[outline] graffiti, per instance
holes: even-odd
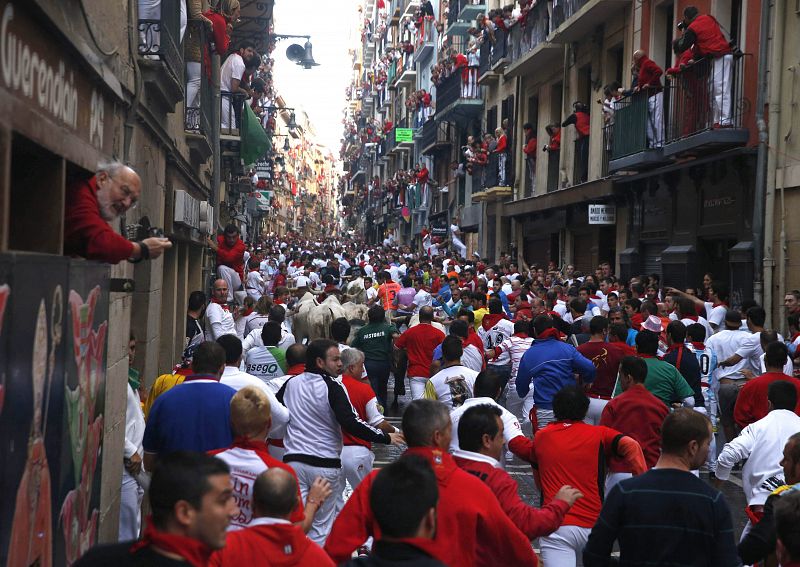
[[[95,331],[94,324],[95,309],[101,296],[101,288],[97,286],[90,291],[86,303],[76,291],[70,291],[69,302],[71,315],[73,339],[73,354],[78,373],[78,384],[73,390],[65,384],[65,395],[71,455],[74,469],[75,487],[67,494],[60,512],[60,519],[65,540],[67,565],[71,565],[97,541],[99,511],[91,506],[94,483],[103,431],[103,414],[96,409],[102,406],[102,399],[98,405],[98,395],[105,380],[105,366],[104,361],[107,326],[107,321],[103,321]]]

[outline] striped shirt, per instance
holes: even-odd
[[[509,382],[509,386],[512,387],[516,384],[516,379],[520,362],[523,356],[533,343],[533,338],[522,334],[515,334],[502,341],[499,345],[495,347],[495,353],[499,355],[498,351],[506,353],[510,356],[512,368]]]

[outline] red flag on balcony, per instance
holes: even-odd
[[[298,186],[296,181],[292,179],[291,184],[291,191],[293,196],[296,196],[298,191]]]

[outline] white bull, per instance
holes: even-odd
[[[318,306],[315,297],[311,292],[307,292],[298,300],[293,309],[291,328],[297,342],[302,344],[304,339],[310,339],[309,313],[313,307]]]
[[[313,340],[319,338],[331,338],[330,327],[332,322],[338,318],[347,316],[346,312],[335,295],[330,295],[321,303],[311,308],[308,312],[308,332],[309,340]]]

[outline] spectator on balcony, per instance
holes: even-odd
[[[429,170],[424,162],[420,162],[418,165],[418,170],[416,174],[416,181],[419,185],[423,185],[423,186],[427,184],[429,180]]]
[[[698,9],[693,6],[687,6],[683,12],[684,34],[681,39],[685,48],[693,47],[694,55],[698,58],[708,58],[712,60],[711,79],[713,127],[731,127],[731,114],[732,90],[731,85],[733,66],[733,56],[730,43],[726,40],[718,21],[711,15],[700,15]]]
[[[577,178],[576,182],[583,183],[587,181],[588,175],[589,142],[590,126],[590,119],[588,106],[579,101],[573,102],[573,113],[560,125],[563,127],[574,125],[577,133],[577,137],[575,147],[575,160],[578,165]]]
[[[241,12],[239,0],[220,0],[216,7],[203,13],[204,16],[212,22],[212,33],[209,39],[209,46],[204,46],[204,61],[206,68],[207,77],[211,80],[211,62],[208,47],[221,57],[224,57],[228,52],[234,22],[238,21]]]
[[[523,131],[525,135],[525,144],[523,148],[523,151],[526,157],[526,165],[531,181],[530,195],[535,194],[535,188],[537,140],[535,129],[531,123],[525,123],[523,126]]]
[[[543,151],[549,153],[556,152],[560,151],[561,135],[561,128],[556,124],[549,124],[545,129],[550,138],[549,143],[543,147]]]
[[[435,16],[432,4],[430,0],[424,0],[420,6],[420,14],[422,18],[431,17],[429,18],[434,18]]]
[[[507,136],[502,128],[497,128],[495,131],[495,135],[497,143],[493,151],[497,156],[498,160],[498,180],[499,186],[503,187],[507,186],[506,174],[507,154],[508,145],[507,140]]]
[[[647,137],[649,147],[654,148],[663,146],[663,89],[660,78],[663,71],[655,62],[651,60],[643,50],[636,50],[633,56],[633,60],[638,69],[637,85],[633,91],[638,92],[646,92],[648,97],[648,108]]]
[[[221,128],[226,129],[237,128],[239,124],[235,120],[236,109],[237,102],[241,110],[242,101],[251,95],[246,83],[241,83],[246,71],[246,61],[250,62],[255,54],[253,41],[243,40],[239,45],[238,51],[230,55],[223,64],[220,71],[220,86],[222,93],[221,120]]]
[[[188,11],[188,23],[187,34],[185,38],[184,51],[186,79],[186,108],[200,108],[199,92],[201,83],[201,63],[205,46],[203,42],[204,37],[203,32],[205,31],[207,42],[213,37],[214,25],[212,21],[202,13],[202,0],[186,0]],[[224,35],[224,25],[222,31]]]
[[[108,223],[135,207],[141,195],[141,179],[133,169],[119,162],[99,163],[96,174],[88,179],[80,178],[73,181],[67,186],[64,226],[64,254],[78,256],[91,260],[116,264],[126,259],[135,262],[145,259],[155,259],[172,246],[168,238],[152,237],[134,243],[114,231]]]
[[[485,14],[479,14],[476,21],[481,37],[480,39],[481,43],[485,43],[488,40],[493,46],[496,41],[495,37],[496,23]]]

